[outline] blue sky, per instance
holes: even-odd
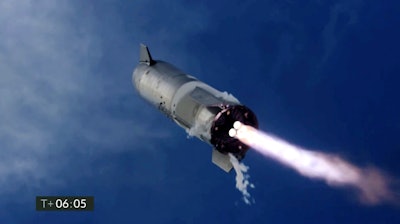
[[[390,205],[366,206],[359,203],[352,191],[328,187],[321,181],[305,179],[295,172],[250,150],[244,161],[250,168],[251,180],[257,188],[249,190],[257,202],[251,206],[245,205],[235,187],[234,173],[226,174],[211,163],[211,147],[196,139],[188,139],[185,132],[139,97],[131,83],[132,72],[138,61],[139,43],[143,42],[149,46],[154,58],[167,61],[220,90],[230,92],[257,114],[262,129],[303,147],[338,154],[362,167],[373,166],[380,168],[395,178],[400,176],[398,132],[400,134],[399,76],[400,26],[399,2],[372,3],[360,0],[340,1],[204,1],[200,3],[177,1],[172,3],[151,1],[18,1],[5,0],[0,2],[0,187],[0,223],[7,223],[72,223],[295,223],[400,223],[399,208]],[[35,195],[95,195],[95,211],[87,213],[61,212],[55,213],[35,212]]]

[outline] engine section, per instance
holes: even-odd
[[[250,109],[245,106],[241,105],[226,105],[216,116],[213,123],[210,131],[211,133],[211,139],[210,143],[220,152],[224,154],[231,153],[240,160],[244,158],[245,154],[250,147],[241,142],[237,139],[230,136],[228,131],[232,128],[235,121],[239,121],[243,124],[251,126],[258,129],[258,123],[257,119],[255,115]]]

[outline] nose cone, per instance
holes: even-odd
[[[143,75],[148,71],[148,67],[156,63],[155,62],[153,59],[147,46],[143,44],[140,44],[139,61],[139,63],[134,70],[132,76],[132,83],[136,90],[140,92],[140,83]]]
[[[132,74],[132,83],[136,90],[139,91],[140,89],[140,84],[142,77],[145,73],[148,67],[147,65],[143,64],[138,64],[134,70]]]

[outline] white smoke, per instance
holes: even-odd
[[[247,189],[249,188],[247,187],[254,188],[255,188],[254,184],[250,183],[249,178],[251,177],[247,174],[249,167],[244,164],[239,162],[236,157],[229,153],[230,158],[230,162],[231,162],[236,173],[236,188],[242,193],[244,202],[249,205],[255,203],[255,200],[251,196]]]

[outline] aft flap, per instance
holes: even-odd
[[[231,164],[229,155],[220,153],[218,150],[214,149],[213,148],[212,157],[212,162],[226,172],[229,172],[233,167],[232,162]]]

